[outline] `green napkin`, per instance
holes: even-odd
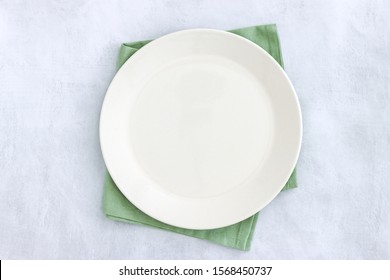
[[[119,190],[108,173],[105,181],[104,204],[104,213],[111,219],[134,224],[140,224],[171,231],[198,238],[203,239],[226,246],[236,248],[242,250],[249,250],[253,236],[258,217],[258,213],[249,218],[238,223],[227,227],[210,230],[193,230],[175,227],[163,223],[145,214],[135,207]],[[270,54],[282,67],[283,64],[279,40],[277,32],[276,25],[262,25],[229,31],[246,38],[260,46]],[[151,40],[130,43],[126,43],[121,46],[118,62],[118,69],[136,52]],[[297,186],[296,179],[295,170],[282,190],[286,190]]]

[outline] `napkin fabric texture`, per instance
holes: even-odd
[[[108,173],[105,181],[104,202],[104,213],[111,219],[128,223],[145,225],[170,231],[210,241],[218,244],[243,250],[249,250],[258,218],[258,213],[236,224],[218,229],[206,230],[193,230],[175,227],[161,222],[147,215],[134,206],[120,191]],[[265,50],[283,67],[283,63],[279,39],[277,32],[276,25],[262,25],[229,31],[233,33],[248,39],[260,46]],[[151,41],[149,40],[130,43],[126,43],[121,46],[118,61],[118,69],[135,53],[141,48]],[[295,169],[290,178],[282,190],[285,190],[297,187]]]

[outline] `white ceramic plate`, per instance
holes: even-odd
[[[204,29],[194,29],[169,34],[149,43],[129,59],[118,72],[112,82],[105,97],[100,120],[100,138],[103,155],[109,172],[122,193],[139,209],[158,220],[176,226],[193,229],[210,229],[231,225],[251,216],[267,205],[281,190],[291,174],[298,158],[301,142],[301,117],[298,99],[290,82],[284,71],[268,53],[255,44],[239,36],[223,31]]]

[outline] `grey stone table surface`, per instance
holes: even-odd
[[[153,1],[27,1],[1,0],[0,8],[0,259],[299,259],[390,259],[390,1],[319,1],[285,0],[263,1],[248,0],[238,1],[185,1],[175,0]],[[100,149],[98,135],[99,113],[106,90],[115,73],[116,61],[120,43],[153,38],[182,29],[199,27],[230,29],[276,22],[280,34],[286,71],[294,84],[301,103],[304,126],[302,151],[297,165],[299,188],[281,194],[262,211],[250,252],[244,252],[220,246],[204,241],[164,231],[112,221],[106,218],[101,210],[105,168]]]

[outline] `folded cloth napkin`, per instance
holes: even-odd
[[[171,231],[190,236],[206,240],[226,246],[236,248],[242,250],[249,250],[253,236],[258,217],[258,213],[236,224],[218,229],[206,230],[193,230],[175,227],[161,222],[147,215],[135,207],[120,191],[108,173],[105,181],[104,204],[104,213],[111,219],[134,224],[140,224]],[[229,31],[246,38],[260,46],[265,50],[283,67],[283,63],[278,35],[275,25],[263,25]],[[140,42],[126,43],[121,46],[118,62],[118,69],[136,52],[150,41],[138,41]],[[295,169],[290,178],[282,190],[294,188],[297,186]]]

